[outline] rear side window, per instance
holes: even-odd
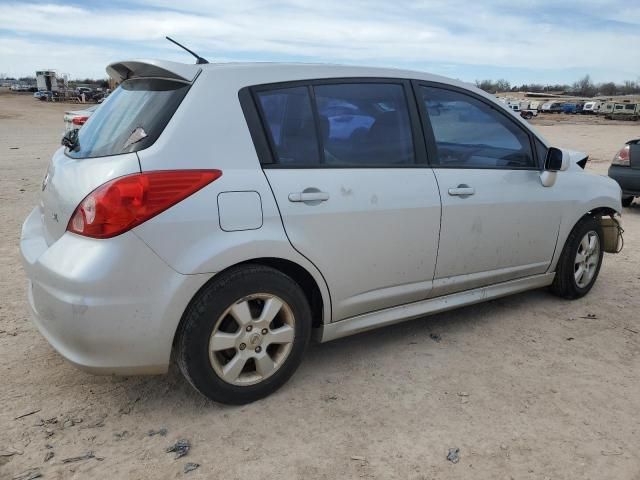
[[[272,140],[276,162],[285,165],[311,165],[319,163],[319,152],[315,125],[313,117],[308,87],[295,87],[259,92],[258,97],[264,120]]]
[[[398,84],[355,84],[342,84],[320,85],[313,87],[317,104],[319,127],[324,152],[324,161],[327,166],[390,166],[411,164],[415,163],[411,125],[403,86]]]
[[[138,151],[148,147],[156,141],[173,115],[189,89],[188,84],[168,80],[154,79],[132,79],[122,83],[95,112],[78,132],[77,146],[72,150],[67,149],[67,155],[74,158],[84,158],[114,155]]]
[[[342,83],[259,90],[256,94],[264,125],[270,138],[275,161],[282,166],[365,167],[389,167],[415,164],[413,136],[405,93],[403,85],[391,83]]]
[[[471,96],[460,92],[433,87],[420,87],[424,105],[429,117],[435,139],[437,151],[437,158],[434,164],[446,167],[469,168],[537,168],[537,161],[533,158],[530,140],[526,132],[503,114]]]

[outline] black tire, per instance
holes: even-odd
[[[622,206],[625,207],[629,207],[633,202],[634,198],[633,196],[628,196],[630,197],[622,197]]]
[[[554,280],[550,290],[557,296],[568,299],[574,299],[581,298],[589,292],[596,280],[598,276],[602,261],[604,252],[604,244],[602,228],[598,219],[589,215],[580,220],[575,226],[569,235],[558,263]],[[585,235],[590,232],[595,232],[598,238],[599,254],[594,274],[590,281],[584,286],[579,286],[575,278],[575,261],[580,243]]]
[[[183,374],[196,390],[208,398],[220,403],[241,405],[252,402],[267,396],[282,386],[293,374],[299,365],[310,339],[312,318],[311,311],[306,298],[299,285],[289,277],[281,272],[269,267],[258,265],[243,265],[229,270],[217,276],[199,292],[191,302],[183,317],[179,331],[176,346],[176,360]],[[209,357],[209,342],[216,323],[230,306],[247,297],[258,293],[277,296],[289,307],[295,319],[294,338],[288,354],[279,368],[273,374],[254,384],[248,385],[235,385],[224,380],[217,374]]]

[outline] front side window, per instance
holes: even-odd
[[[319,150],[308,87],[294,87],[258,92],[257,96],[261,107],[263,119],[272,141],[276,163],[284,165],[314,165],[319,163]]]
[[[124,82],[115,90],[95,112],[78,132],[77,142],[73,149],[67,149],[67,155],[74,158],[86,158],[122,154],[141,150],[152,145],[162,132],[187,93],[189,84],[163,79],[132,79]]]
[[[534,159],[529,138],[526,132],[513,121],[483,102],[469,95],[455,91],[434,87],[424,87],[420,88],[422,97],[433,131],[437,150],[437,158],[431,163],[445,167],[470,168],[537,168],[537,163]]]
[[[399,84],[350,83],[341,84],[318,85],[313,87],[317,105],[319,128],[324,157],[325,166],[399,166],[415,163],[414,149],[408,108],[403,86]]]

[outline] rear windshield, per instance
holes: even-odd
[[[138,151],[146,148],[153,144],[162,132],[184,97],[189,88],[188,84],[162,79],[132,79],[124,82],[115,90],[95,112],[78,132],[78,142],[73,150],[67,149],[67,155],[73,158],[84,158],[114,155]]]

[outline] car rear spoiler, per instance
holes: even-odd
[[[197,65],[190,65],[181,63],[158,60],[131,60],[118,62],[108,65],[106,69],[108,75],[118,82],[133,78],[162,78],[175,80],[189,83],[193,82],[202,69]]]

